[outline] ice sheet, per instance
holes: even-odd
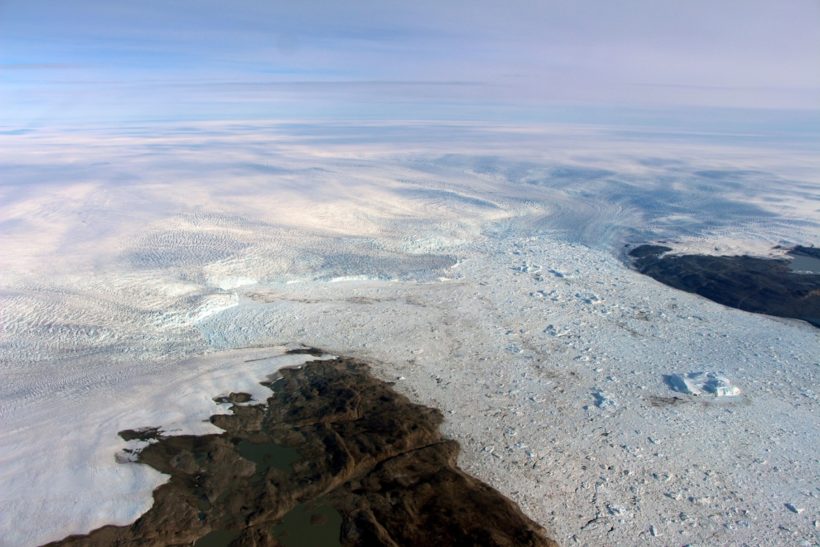
[[[625,241],[664,240],[709,247],[762,249],[770,243],[817,244],[820,158],[806,147],[756,139],[749,145],[717,145],[692,139],[623,138],[616,128],[398,124],[386,139],[341,124],[327,140],[322,127],[267,124],[205,124],[178,133],[166,127],[0,135],[0,165],[8,166],[0,190],[0,537],[5,544],[31,544],[112,522],[125,524],[147,508],[159,475],[141,466],[117,464],[118,430],[152,426],[203,432],[216,394],[255,388],[260,376],[297,357],[244,363],[245,355],[266,355],[265,347],[297,342],[372,360],[377,372],[414,398],[445,411],[447,433],[462,444],[461,465],[508,494],[564,543],[630,543],[649,536],[676,543],[794,543],[815,538],[818,428],[818,333],[806,324],[746,314],[671,289],[626,269],[618,256]],[[703,368],[724,371],[744,392],[719,405],[671,391],[663,376]]]

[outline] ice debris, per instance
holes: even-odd
[[[786,503],[785,506],[788,510],[796,514],[800,514],[805,509],[801,508],[800,508],[795,505],[791,503]]]
[[[607,396],[603,391],[599,390],[595,390],[592,394],[595,404],[599,408],[608,408],[617,406],[616,402],[612,399]]]
[[[674,374],[670,375],[665,378],[667,383],[673,390],[690,395],[701,395],[705,393],[710,394],[716,397],[730,396],[736,396],[741,393],[740,389],[734,385],[727,377],[720,373],[716,372],[690,372],[682,374]]]

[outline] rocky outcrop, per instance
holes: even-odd
[[[72,536],[54,545],[280,545],[284,547],[302,545],[382,545],[386,546],[461,545],[537,546],[554,545],[542,528],[525,516],[513,502],[456,467],[457,443],[443,438],[437,429],[443,419],[437,410],[414,404],[369,374],[367,364],[342,358],[329,361],[315,361],[299,368],[282,370],[272,385],[275,394],[263,405],[235,405],[233,414],[212,416],[211,421],[226,433],[206,436],[161,436],[161,432],[142,430],[144,436],[160,435],[138,455],[139,461],[170,475],[170,481],[156,490],[154,507],[129,527],[106,526],[85,536]],[[245,399],[236,393],[227,400],[237,403]],[[130,430],[123,435],[137,439],[141,433]]]
[[[672,248],[655,245],[640,245],[628,253],[633,265],[638,271],[674,288],[698,294],[721,304],[751,312],[804,320],[820,329],[820,274],[793,272],[788,259],[773,259],[743,256],[681,255],[667,254]],[[819,250],[815,248],[797,246],[787,253],[792,256],[818,258]]]

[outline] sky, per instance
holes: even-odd
[[[117,2],[109,0],[0,0],[0,126],[38,127],[58,123],[249,119],[509,119],[613,116],[612,112],[706,110],[780,113],[795,122],[820,112],[820,0],[620,0],[506,0],[327,1],[237,0],[232,2],[201,0]]]

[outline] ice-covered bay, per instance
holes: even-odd
[[[245,361],[278,353],[266,347],[298,342],[368,359],[401,390],[446,412],[446,432],[464,447],[460,464],[512,497],[562,543],[794,543],[817,540],[818,331],[802,323],[752,315],[667,288],[622,266],[619,248],[628,239],[672,238],[683,246],[730,246],[765,251],[771,243],[817,243],[818,159],[798,147],[759,144],[716,147],[693,142],[618,141],[605,129],[454,126],[444,129],[416,126],[369,131],[337,129],[332,141],[317,127],[210,125],[184,132],[170,128],[98,133],[3,136],[2,160],[9,174],[0,186],[0,422],[0,536],[6,544],[33,544],[112,522],[127,522],[150,504],[150,491],[162,478],[141,466],[115,463],[114,453],[123,445],[115,431],[144,426],[193,427],[216,408],[211,398],[227,391],[246,391],[284,361]],[[717,400],[672,391],[664,376],[695,370],[720,370],[742,394]]]

